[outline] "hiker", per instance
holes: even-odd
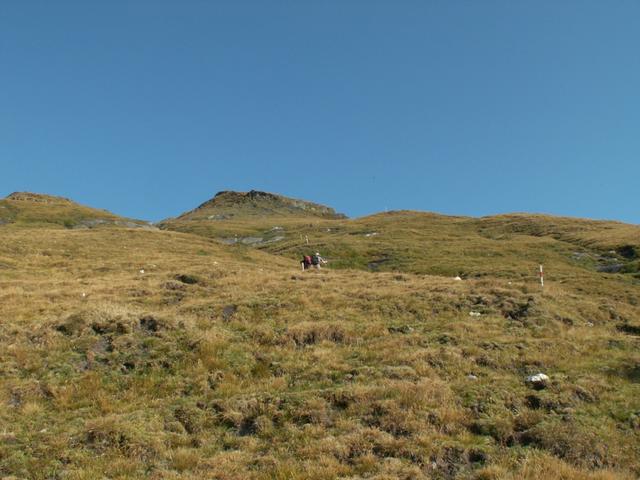
[[[312,265],[314,265],[318,270],[321,268],[321,264],[325,264],[328,263],[327,261],[320,256],[319,252],[317,252],[311,257]]]
[[[303,271],[308,269],[311,268],[312,264],[312,257],[308,255],[305,255],[301,261],[301,266]]]

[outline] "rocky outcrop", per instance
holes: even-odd
[[[248,192],[224,191],[218,192],[213,198],[203,203],[195,209],[180,216],[178,220],[205,220],[224,221],[232,218],[258,216],[300,216],[319,217],[335,219],[346,218],[343,214],[338,213],[332,208],[316,203],[287,197],[263,191],[252,190]]]

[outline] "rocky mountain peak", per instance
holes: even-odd
[[[256,190],[246,192],[230,191],[220,191],[212,198],[191,211],[184,214],[179,218],[189,218],[193,219],[205,215],[209,218],[218,219],[225,219],[233,217],[254,216],[306,216],[332,218],[345,218],[343,214],[336,213],[334,209],[317,203],[287,197],[282,195]]]

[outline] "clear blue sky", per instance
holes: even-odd
[[[598,1],[292,0],[107,0],[3,0],[0,4],[0,196],[18,190],[52,193],[132,217],[157,220],[191,209],[218,191],[260,189],[328,204],[352,216],[402,208],[471,215],[526,211],[640,222],[640,1]]]

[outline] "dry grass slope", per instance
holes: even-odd
[[[640,475],[640,289],[630,276],[602,274],[564,257],[571,248],[561,239],[517,234],[500,240],[476,233],[478,221],[404,213],[349,222],[281,225],[299,235],[311,231],[338,260],[342,247],[365,259],[380,250],[389,252],[398,269],[426,241],[433,253],[421,258],[415,273],[369,272],[349,268],[301,273],[292,258],[300,244],[284,239],[284,257],[183,233],[124,229],[72,230],[0,226],[0,477],[39,479],[394,479],[633,479]],[[468,273],[464,281],[419,272],[442,269],[447,260],[459,256]],[[533,273],[540,256],[551,266],[547,289],[542,292]],[[525,383],[526,375],[547,372],[551,381],[540,391]],[[380,235],[364,237],[374,227]]]
[[[498,276],[512,278],[520,275],[529,276],[542,263],[558,275],[572,279],[585,277],[602,278],[608,274],[617,274],[616,280],[638,285],[640,278],[640,226],[619,223],[534,215],[509,215],[479,218],[455,217],[419,212],[402,211],[385,213],[357,219],[329,219],[264,216],[258,219],[240,216],[226,219],[188,218],[164,222],[163,228],[214,238],[228,244],[249,244],[272,253],[295,259],[312,250],[319,250],[330,259],[333,268],[354,268],[375,271],[394,271],[464,277]]]

